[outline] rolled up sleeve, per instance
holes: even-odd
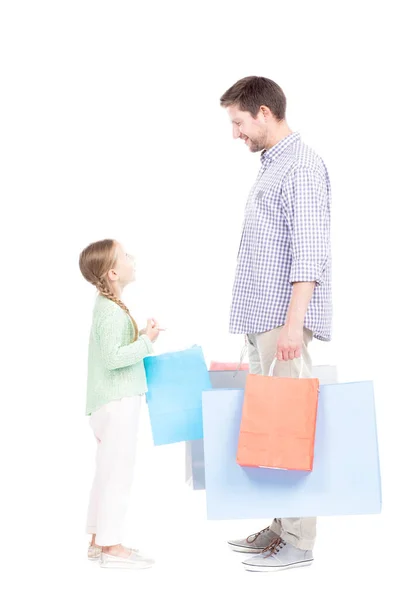
[[[283,182],[282,195],[282,202],[284,214],[289,228],[292,259],[290,274],[290,283],[303,282],[316,282],[316,285],[321,285],[324,281],[324,276],[330,253],[330,198],[327,183],[322,174],[310,168],[298,167],[288,174]]]

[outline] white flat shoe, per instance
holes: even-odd
[[[101,547],[100,547],[89,545],[87,554],[88,560],[92,561],[96,561],[100,560],[101,553],[102,551]]]
[[[141,555],[138,550],[132,549],[127,549],[131,551],[129,556],[127,557],[116,556],[102,552],[100,559],[100,566],[104,568],[113,568],[136,569],[144,569],[149,568],[153,566],[155,562],[153,559],[147,558]]]

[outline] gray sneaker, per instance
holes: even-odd
[[[276,539],[280,537],[269,529],[271,528],[268,527],[243,539],[228,541],[229,546],[233,551],[247,553],[253,553],[257,554],[261,552],[268,546]]]
[[[311,550],[301,550],[288,543],[284,542],[281,538],[276,538],[262,553],[258,554],[243,562],[246,570],[262,572],[273,572],[292,568],[308,566],[312,564],[313,560],[313,554]]]

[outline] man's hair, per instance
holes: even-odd
[[[222,107],[237,105],[240,110],[249,112],[255,119],[258,114],[262,105],[267,106],[278,121],[285,119],[286,111],[286,98],[281,88],[273,81],[263,77],[253,76],[249,76],[238,81],[224,93],[220,99],[220,103]]]

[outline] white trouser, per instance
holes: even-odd
[[[122,533],[129,502],[130,489],[132,484],[137,441],[140,409],[141,403],[144,396],[134,396],[111,401],[90,415],[90,425],[97,441],[96,470],[90,497],[87,520],[87,533],[96,535],[96,543],[100,546],[109,546],[116,545],[122,542]]]

